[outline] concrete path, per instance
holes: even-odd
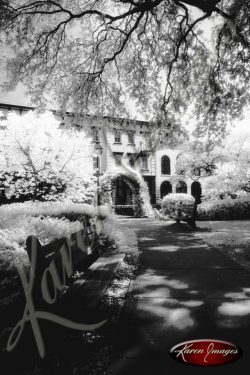
[[[120,218],[120,223],[133,229],[137,234],[140,248],[142,252],[141,265],[136,278],[131,283],[121,318],[115,348],[115,356],[108,374],[115,375],[151,374],[156,375],[177,374],[197,374],[206,373],[221,374],[225,373],[232,374],[249,366],[250,360],[250,273],[232,260],[204,242],[192,234],[185,224],[179,227],[174,222],[155,221],[148,219]],[[228,365],[211,367],[198,367],[181,364],[171,358],[169,352],[171,347],[181,342],[193,339],[203,339],[205,338],[225,340],[234,343],[243,349],[243,357],[238,361]]]

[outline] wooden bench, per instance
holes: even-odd
[[[95,226],[91,224],[89,218],[83,218],[84,229],[74,233],[68,238],[63,238],[53,241],[43,247],[35,236],[29,236],[26,241],[26,249],[31,263],[32,261],[32,250],[35,246],[37,250],[37,263],[33,290],[35,302],[44,303],[43,296],[41,289],[41,281],[44,276],[44,272],[53,262],[56,267],[59,276],[65,283],[65,287],[59,294],[57,302],[52,308],[62,307],[62,305],[73,306],[84,306],[85,309],[89,308],[94,309],[101,298],[105,293],[117,269],[125,257],[125,253],[114,253],[101,255],[98,246],[99,244]],[[67,278],[65,278],[65,265],[62,259],[62,250],[71,256],[73,267],[73,273]],[[73,277],[76,271],[81,271],[79,279]]]
[[[196,222],[195,222],[197,214],[197,205],[195,201],[195,203],[189,202],[185,202],[181,203],[173,203],[170,205],[169,212],[169,217],[173,219],[174,219],[179,225],[180,221],[184,221],[190,224],[192,228],[196,228]]]

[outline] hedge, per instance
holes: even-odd
[[[163,215],[165,215],[182,216],[184,220],[184,218],[188,218],[193,217],[194,213],[195,205],[195,199],[191,195],[182,193],[179,193],[175,194],[169,194],[165,196],[162,200],[161,211]]]
[[[221,200],[216,200],[208,201],[203,203],[198,206],[198,220],[233,220],[250,219],[250,194],[245,197],[238,198],[236,199],[228,198]]]

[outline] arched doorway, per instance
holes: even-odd
[[[187,186],[185,182],[183,181],[179,181],[176,186],[176,193],[187,193]]]
[[[192,183],[191,188],[191,192],[192,196],[196,199],[197,204],[201,203],[201,199],[202,191],[201,184],[197,181],[196,181]]]
[[[117,179],[113,180],[112,185],[112,204],[117,214],[124,215],[133,216],[134,214],[133,199],[134,195],[133,188],[134,188],[129,181],[128,181],[122,177],[118,177]]]
[[[132,204],[133,194],[132,190],[128,183],[122,178],[118,178],[113,182],[112,191],[113,189],[112,193],[113,203],[116,205],[130,205]]]
[[[166,181],[162,182],[162,183],[160,187],[160,191],[161,197],[162,198],[166,195],[172,193],[172,186],[170,182],[169,181]]]
[[[118,174],[114,173],[115,174],[110,173],[103,176],[100,182],[101,201],[99,202],[102,204],[109,204],[113,207],[114,211],[118,214],[127,215],[137,217],[143,217],[148,215],[147,207],[147,199],[146,192],[148,195],[148,203],[149,201],[149,197],[148,190],[145,192],[137,179],[132,176],[121,173]]]

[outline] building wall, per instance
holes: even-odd
[[[164,181],[168,181],[171,183],[172,187],[172,192],[175,192],[176,185],[176,181],[178,177],[176,174],[176,159],[179,153],[178,150],[172,150],[163,146],[156,150],[155,154],[156,176],[156,197],[157,203],[161,203],[161,198],[160,189],[161,185]],[[170,159],[170,173],[169,175],[165,174],[166,175],[162,174],[161,167],[161,159],[164,155],[168,156]]]
[[[61,126],[69,127],[70,126],[75,126],[85,131],[86,137],[90,137],[93,141],[93,129],[98,131],[98,139],[103,149],[102,155],[100,157],[100,168],[102,173],[108,172],[114,170],[117,166],[116,155],[120,155],[122,163],[125,167],[130,166],[129,161],[132,154],[135,160],[134,165],[134,169],[141,173],[146,179],[155,178],[155,185],[156,203],[161,203],[161,184],[165,181],[169,181],[172,186],[172,192],[176,193],[176,186],[179,181],[184,181],[187,185],[187,193],[191,194],[191,187],[193,180],[176,175],[176,160],[179,153],[178,149],[171,149],[166,146],[161,146],[156,151],[151,152],[147,143],[147,134],[150,130],[148,122],[126,120],[122,119],[117,119],[86,116],[76,116],[72,113],[67,113],[63,114],[55,111],[53,111],[58,120],[61,122]],[[12,105],[0,104],[0,111],[6,115],[10,110],[20,115],[22,115],[33,109],[30,107],[24,107]],[[169,175],[163,175],[161,169],[161,158],[165,155],[170,158],[171,171]],[[143,170],[142,157],[147,155],[148,163],[148,168]],[[120,131],[121,139],[120,143],[115,143],[115,133]],[[134,135],[134,144],[129,143],[128,135],[132,131]]]

